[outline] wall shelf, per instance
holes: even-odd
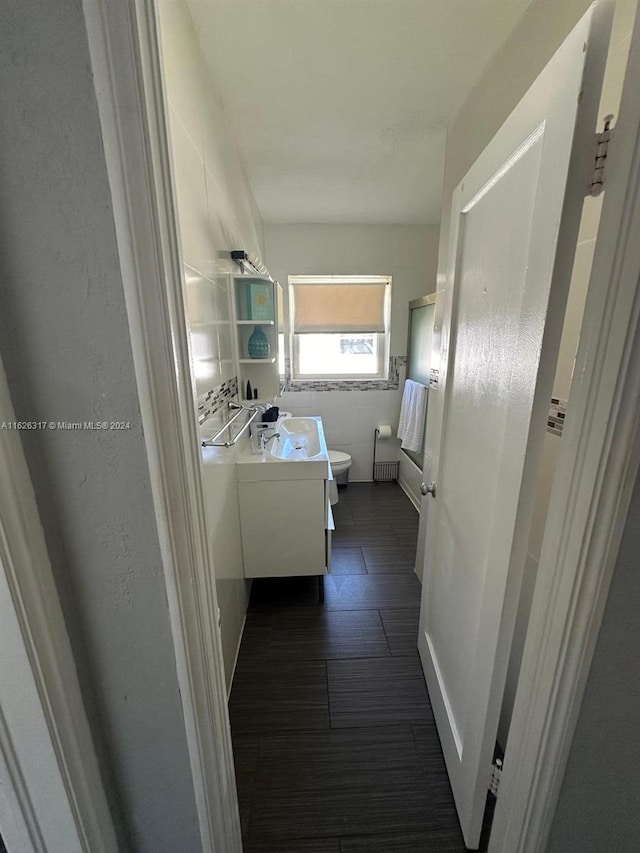
[[[271,402],[278,393],[280,385],[278,369],[278,352],[282,297],[282,289],[277,283],[268,278],[234,276],[232,305],[235,330],[235,345],[238,367],[238,380],[241,396],[244,396],[248,381],[254,390],[258,389],[261,397]],[[256,326],[260,326],[269,344],[269,356],[265,358],[249,358],[249,341]]]

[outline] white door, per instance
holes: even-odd
[[[444,398],[441,442],[432,462],[436,494],[430,497],[419,648],[465,842],[471,850],[478,846],[531,517],[536,472],[544,435],[596,116],[609,28],[607,11],[591,7],[454,192],[440,367]]]

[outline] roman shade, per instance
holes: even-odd
[[[388,280],[377,280],[354,283],[329,281],[313,283],[304,283],[293,280],[291,289],[293,298],[293,334],[318,333],[385,333],[385,299]]]

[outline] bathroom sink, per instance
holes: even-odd
[[[268,447],[262,455],[256,455],[246,452],[237,459],[238,481],[243,482],[257,482],[267,480],[283,480],[328,479],[330,470],[328,453],[321,417],[286,417],[273,424],[278,435],[268,443]]]
[[[277,427],[278,435],[270,444],[268,453],[274,458],[280,460],[301,461],[315,459],[323,454],[323,448],[321,440],[321,427],[318,419],[310,417],[288,417],[279,421]],[[326,446],[324,452],[326,459]]]

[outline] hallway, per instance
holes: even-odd
[[[245,853],[463,853],[464,848],[416,647],[421,587],[413,571],[418,515],[398,485],[356,483],[340,491],[340,501],[334,508],[333,573],[325,579],[325,604],[318,605],[316,578],[271,579],[255,581],[230,699],[230,712]]]

